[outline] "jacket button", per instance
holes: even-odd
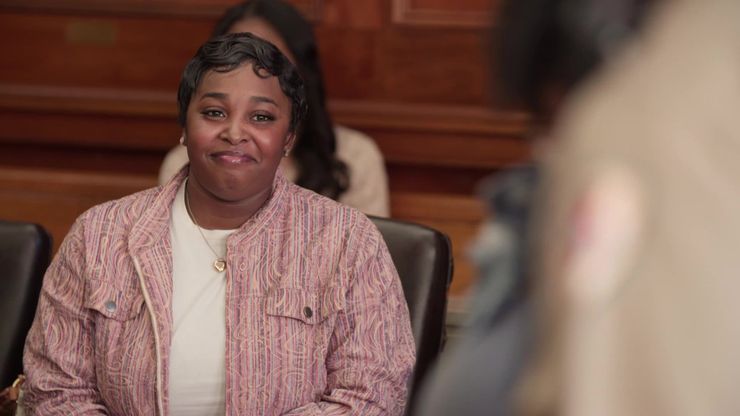
[[[111,300],[109,300],[104,305],[106,310],[111,313],[115,311],[117,306],[115,302]]]
[[[311,308],[307,306],[308,307],[305,307],[303,311],[306,318],[310,318],[313,316],[313,312]]]

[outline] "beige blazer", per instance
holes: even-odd
[[[549,155],[545,203],[541,204],[539,287],[543,327],[536,364],[521,389],[524,414],[563,414],[573,416],[616,416],[635,415],[696,416],[740,414],[740,300],[740,127],[737,114],[740,107],[740,2],[733,0],[674,1],[656,14],[643,37],[620,56],[570,104],[557,131],[555,151]]]

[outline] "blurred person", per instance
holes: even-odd
[[[564,101],[595,73],[641,25],[648,1],[610,0],[513,0],[504,4],[491,49],[498,67],[494,71],[512,99],[533,114],[531,137],[538,154],[536,163],[511,169],[486,179],[480,185],[480,195],[489,206],[489,219],[483,224],[477,241],[469,253],[477,266],[479,280],[470,300],[470,315],[464,333],[442,356],[435,371],[428,376],[415,407],[417,415],[508,415],[514,413],[516,385],[527,363],[535,341],[533,309],[531,298],[533,254],[530,239],[537,229],[531,213],[539,204],[539,186],[542,174],[540,159],[553,145],[549,136]],[[605,31],[595,37],[598,27]],[[603,49],[603,43],[609,43],[609,49]]]
[[[545,169],[548,180],[541,215],[539,286],[542,325],[536,363],[522,386],[520,398],[525,415],[613,416],[634,415],[677,416],[740,415],[737,383],[740,378],[739,270],[740,222],[736,217],[740,209],[740,129],[735,118],[740,102],[740,2],[734,0],[674,1],[659,5],[644,34],[570,101],[556,130],[558,145]]]
[[[414,362],[414,345],[407,306],[397,273],[380,232],[363,213],[293,184],[278,171],[279,163],[294,145],[306,104],[302,81],[294,65],[271,44],[249,33],[218,36],[204,44],[184,69],[178,92],[179,121],[191,163],[164,185],[93,207],[77,219],[46,273],[36,315],[26,343],[23,362],[27,378],[21,403],[27,415],[71,414],[164,415],[314,415],[327,414],[402,415],[407,388]]]
[[[356,208],[367,214],[386,217],[390,215],[390,202],[386,171],[382,154],[371,138],[359,132],[340,125],[333,124],[326,105],[326,99],[317,43],[310,23],[290,4],[281,0],[249,0],[227,9],[214,28],[214,36],[237,32],[250,32],[274,44],[296,65],[305,81],[307,98],[309,108],[307,117],[290,157],[285,158],[281,164],[286,177],[301,186]],[[183,146],[177,146],[168,153],[160,169],[159,183],[164,184],[187,163],[187,152]]]

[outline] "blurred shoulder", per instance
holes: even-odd
[[[390,201],[387,172],[383,155],[374,140],[361,132],[342,126],[335,126],[337,141],[337,146],[336,150],[337,158],[346,164],[349,172],[349,189],[339,197],[339,201],[357,208],[368,214],[385,217],[390,215]]]
[[[373,139],[364,133],[341,125],[337,125],[334,127],[337,143],[337,155],[343,162],[350,163],[357,158],[383,160],[382,154],[379,148]]]
[[[158,175],[158,182],[160,185],[164,184],[168,181],[184,166],[188,163],[187,148],[181,145],[178,145],[171,149],[166,155],[160,167]]]

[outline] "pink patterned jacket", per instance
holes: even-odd
[[[381,235],[370,221],[361,213],[289,183],[278,173],[272,197],[260,211],[227,240],[226,392],[226,413],[230,415],[401,415],[405,406],[407,383],[416,357],[407,308],[398,276]],[[28,377],[23,404],[28,415],[72,414],[79,415],[167,415],[171,332],[172,260],[169,233],[171,205],[187,168],[166,185],[97,206],[80,216],[68,234],[46,274],[37,313],[26,343],[24,366]]]

